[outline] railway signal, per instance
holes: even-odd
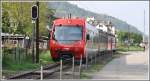
[[[38,6],[37,5],[33,5],[32,8],[32,19],[34,20],[38,18]]]
[[[36,61],[36,63],[39,63],[39,2],[36,2],[36,5],[33,5],[32,8],[31,8],[32,10],[31,9],[32,21],[34,25],[33,30],[35,30],[35,32],[33,32],[33,36],[32,39],[34,43],[34,39],[33,39],[34,37],[37,37],[35,39],[36,40],[36,50],[35,50],[36,55],[35,55],[36,57],[35,61]],[[34,44],[33,44],[33,49],[32,50],[33,57],[32,58],[34,58]],[[36,33],[35,35],[34,33]],[[33,61],[33,62],[35,62]],[[34,59],[33,59],[34,60]]]

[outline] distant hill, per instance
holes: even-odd
[[[67,2],[52,2],[48,3],[48,8],[52,8],[57,10],[56,11],[55,16],[58,17],[67,17],[68,13],[71,13],[73,17],[74,16],[80,17],[84,17],[91,16],[89,17],[93,16],[92,17],[94,16],[96,19],[101,20],[107,21],[110,20],[115,27],[119,30],[124,31],[128,31],[128,25],[130,28],[130,32],[134,32],[137,33],[142,34],[137,28],[131,25],[130,25],[124,21],[118,19],[114,17],[103,14],[100,14],[89,11],[83,9],[78,7],[77,5],[71,4]]]

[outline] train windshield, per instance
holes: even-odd
[[[82,27],[81,26],[77,27],[79,26],[55,26],[54,39],[58,41],[77,41],[82,40]]]

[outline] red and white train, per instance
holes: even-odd
[[[116,46],[116,39],[114,35],[101,30],[87,23],[85,19],[75,18],[76,19],[70,18],[72,19],[58,19],[54,20],[51,32],[50,33],[50,39],[49,43],[50,45],[50,49],[51,55],[54,61],[57,61],[61,58],[59,57],[68,58],[72,58],[70,57],[74,56],[76,60],[79,60],[82,54],[83,59],[86,59],[86,56],[97,54],[104,51],[109,51],[114,50],[115,52]]]

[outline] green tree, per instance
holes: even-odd
[[[118,31],[117,34],[119,42],[122,44],[124,43],[124,41],[129,39],[131,42],[131,38],[133,40],[133,44],[138,44],[142,42],[142,35],[140,34],[135,33],[131,32],[128,32]]]
[[[2,24],[3,28],[2,26],[2,30],[5,34],[7,32],[8,34],[10,25],[9,20],[9,16],[8,12],[7,12],[4,10],[3,9],[2,16],[2,21],[3,19]]]
[[[3,2],[2,5],[3,11],[4,11],[2,15],[3,19],[2,17],[3,27],[2,25],[3,32],[8,32],[8,30],[10,26],[9,19],[11,18],[15,21],[14,23],[16,24],[16,28],[15,25],[12,30],[13,30],[13,33],[21,34],[25,34],[31,36],[32,34],[32,28],[33,26],[31,16],[31,9],[32,5],[36,4],[32,2]],[[42,35],[46,35],[47,37],[48,33],[48,30],[47,32],[46,26],[48,22],[48,20],[50,20],[52,19],[48,19],[48,16],[53,16],[55,12],[55,10],[54,9],[50,9],[47,7],[47,3],[43,2],[41,2],[40,5],[39,12],[40,10],[39,15],[39,28],[40,36]],[[48,23],[53,22],[51,21]]]
[[[117,34],[119,42],[123,43],[125,40],[126,38],[127,40],[128,35],[127,37],[127,32],[118,31]]]
[[[142,35],[140,34],[132,33],[130,34],[132,39],[133,39],[133,42],[138,44],[142,42]]]

